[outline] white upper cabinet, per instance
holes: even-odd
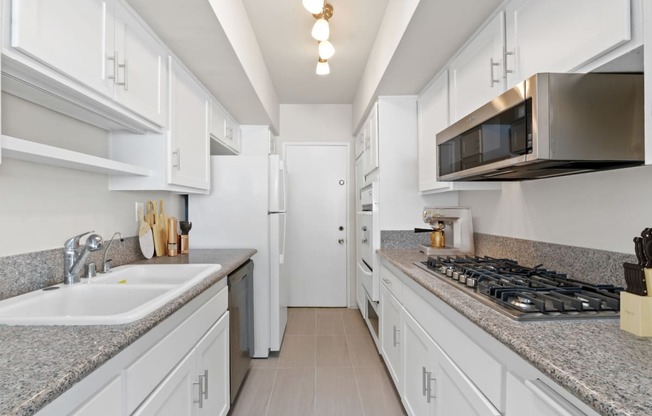
[[[206,190],[210,188],[209,139],[209,122],[210,100],[209,95],[197,81],[174,59],[170,57],[170,107],[168,137],[169,144],[168,161],[168,183],[175,185],[186,186]]]
[[[378,115],[378,105],[375,103],[368,118],[364,128],[365,136],[365,143],[364,156],[365,160],[364,167],[364,174],[367,175],[379,167],[379,138]]]
[[[241,131],[240,127],[234,119],[223,109],[219,103],[213,101],[211,113],[210,131],[211,143],[211,155],[220,155],[239,154],[241,147]]]
[[[424,192],[447,186],[446,184],[437,182],[437,161],[436,134],[449,126],[449,104],[448,71],[444,71],[431,85],[427,90],[420,95],[417,102],[418,108],[418,125],[419,179],[419,191]]]
[[[498,182],[437,182],[437,171],[438,161],[436,141],[436,134],[449,126],[449,86],[448,71],[443,71],[434,81],[419,97],[417,102],[418,116],[419,192],[428,193],[467,190],[500,190],[502,185]]]
[[[455,122],[494,98],[504,90],[503,68],[504,22],[504,13],[500,12],[489,21],[486,25],[451,62],[449,67],[450,75],[450,114],[451,122]]]
[[[95,90],[109,97],[113,96],[113,81],[107,78],[111,75],[106,73],[106,57],[113,54],[113,1],[89,0],[68,0],[64,3],[46,0],[13,0],[11,4],[11,46],[46,65]]]
[[[572,71],[593,59],[629,41],[632,35],[631,18],[631,0],[549,0],[545,1],[529,0],[513,0],[506,5],[506,66],[507,88],[538,72],[565,72]]]
[[[159,125],[165,125],[164,91],[165,73],[167,52],[158,42],[136,19],[124,6],[116,1],[115,8],[115,48],[108,63],[111,68],[106,71],[115,77],[115,100],[126,107]]]
[[[165,77],[165,48],[147,31],[142,23],[118,0],[68,0],[64,3],[41,0],[12,0],[11,47],[53,69],[65,77],[114,100],[133,112],[159,126],[165,126],[163,86]]]

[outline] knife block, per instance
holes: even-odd
[[[652,337],[652,297],[644,296],[639,296],[628,292],[622,291],[620,294],[620,329],[624,330],[640,337]]]

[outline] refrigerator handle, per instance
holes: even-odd
[[[279,264],[284,264],[284,258],[286,242],[286,230],[287,226],[286,215],[287,214],[283,213],[278,215],[282,223],[279,230],[280,234],[279,260]]]
[[[279,160],[279,173],[281,176],[281,180],[282,186],[280,200],[282,201],[282,205],[280,208],[281,211],[285,211],[287,206],[287,178],[284,160]]]

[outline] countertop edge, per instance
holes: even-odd
[[[414,265],[412,261],[405,261],[403,257],[417,257],[417,249],[382,249],[378,252],[384,260],[390,263],[426,290],[451,307],[467,319],[557,383],[578,399],[597,412],[604,415],[617,416],[635,414],[630,412],[638,409],[623,409],[622,404],[616,402],[599,391],[591,388],[567,369],[549,353],[533,346],[508,333],[509,331],[501,331],[498,325],[502,322],[507,324],[516,322],[483,304],[476,301],[472,306],[466,304],[465,297],[471,303],[474,299],[450,285],[436,278]],[[517,323],[526,325],[540,325],[536,322]],[[424,260],[426,256],[420,253]]]
[[[145,261],[139,261],[132,264],[182,264],[186,263],[203,264],[221,264],[222,268],[218,271],[211,274],[172,300],[141,319],[132,323],[119,325],[108,325],[86,326],[100,331],[107,330],[123,330],[117,340],[114,336],[102,345],[98,346],[99,353],[74,360],[74,364],[65,369],[65,375],[49,381],[39,392],[35,392],[26,400],[4,409],[8,415],[24,416],[34,414],[56,399],[75,384],[90,374],[181,308],[243,264],[258,251],[254,249],[217,249],[213,250],[191,250],[191,256],[181,255],[174,257],[160,257]],[[226,263],[206,261],[211,259],[211,253],[219,252],[236,258]],[[64,331],[73,331],[73,326],[56,326]],[[37,330],[44,326],[29,326],[28,328]],[[0,325],[1,328],[8,325]]]

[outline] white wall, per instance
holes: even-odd
[[[62,247],[65,240],[78,233],[93,230],[108,239],[117,230],[125,237],[138,235],[134,211],[134,202],[150,199],[165,199],[167,215],[179,217],[182,210],[181,198],[167,192],[126,192],[108,191],[108,176],[81,171],[53,167],[9,159],[5,157],[0,165],[0,227],[2,231],[0,241],[0,256],[4,256]],[[2,93],[2,132],[7,135],[104,157],[108,154],[108,135],[106,131],[89,125],[7,94]]]
[[[633,254],[633,237],[640,234],[643,228],[652,226],[652,166],[641,167],[524,182],[504,183],[502,192],[460,192],[460,204],[472,206],[475,232],[540,241]]]

